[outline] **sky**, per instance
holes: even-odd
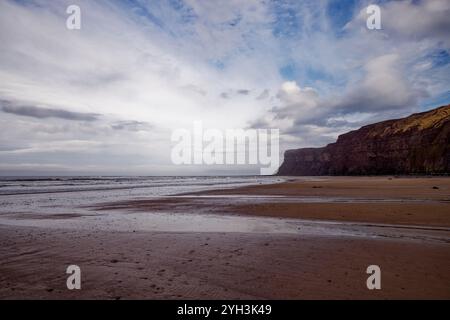
[[[176,166],[171,161],[171,134],[175,129],[192,128],[194,121],[202,121],[204,127],[222,130],[229,128],[260,129],[280,129],[280,151],[303,147],[319,147],[335,141],[338,135],[370,123],[401,117],[450,103],[450,0],[413,1],[297,0],[159,0],[60,0],[0,0],[0,175],[167,175],[252,174],[257,172],[253,166]],[[367,7],[373,3],[381,8],[381,30],[371,30],[366,27]],[[67,7],[74,4],[81,8],[81,30],[70,30],[66,28]]]

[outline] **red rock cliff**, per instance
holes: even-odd
[[[366,175],[389,174],[450,174],[450,104],[427,112],[418,113],[402,119],[390,120],[366,126],[339,136],[337,141],[322,148],[306,148],[286,151],[284,161],[279,170],[278,175]]]

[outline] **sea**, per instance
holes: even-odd
[[[270,184],[284,181],[281,177],[267,176],[198,176],[194,177],[180,176],[163,177],[145,176],[137,176],[133,177],[125,176],[68,176],[66,177],[0,177],[0,213],[32,212],[45,214],[67,210],[76,211],[83,207],[102,203],[171,195],[192,192],[231,188],[251,185]]]

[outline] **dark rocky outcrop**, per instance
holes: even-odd
[[[283,163],[279,169],[278,175],[370,175],[393,174],[450,174],[450,104],[427,112],[418,113],[402,119],[390,120],[366,126],[339,136],[337,141],[322,148],[306,148],[286,151]]]

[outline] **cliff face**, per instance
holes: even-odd
[[[286,151],[284,161],[279,170],[278,175],[366,175],[389,174],[450,174],[450,104],[430,111],[411,115],[403,119],[391,120],[365,126],[357,130],[339,136],[337,141],[322,148],[306,148]]]

